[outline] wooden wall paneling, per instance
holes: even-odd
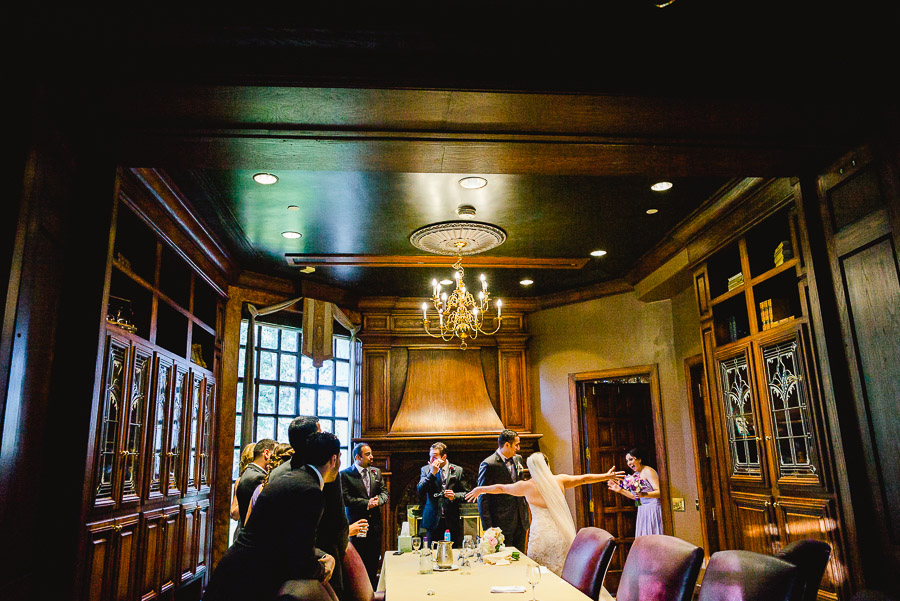
[[[161,570],[162,552],[164,547],[165,515],[162,508],[142,513],[139,538],[141,542],[140,546],[136,580],[137,586],[136,597],[143,601],[148,601],[158,598],[160,593],[159,589]]]
[[[389,423],[393,424],[401,405],[407,383],[407,379],[409,368],[409,348],[400,346],[395,346],[390,349],[390,376],[389,385],[390,389],[389,414]]]
[[[701,321],[708,319],[712,317],[710,300],[710,296],[708,284],[708,274],[705,265],[694,272],[694,289],[696,298],[699,317]]]
[[[193,578],[196,564],[196,528],[195,524],[197,516],[197,502],[184,503],[181,507],[181,543],[179,552],[180,562],[180,578],[182,583],[189,581]]]
[[[368,436],[386,434],[390,428],[389,418],[390,396],[390,348],[367,348],[363,345],[363,367],[364,397],[362,401],[362,437]]]
[[[209,563],[209,553],[210,533],[208,527],[209,519],[210,503],[209,499],[201,499],[197,505],[197,516],[195,520],[195,544],[196,550],[194,554],[195,561],[194,566],[194,571],[195,575],[199,575],[204,574]]]
[[[885,157],[868,155],[868,149],[845,156],[819,178],[820,214],[827,249],[838,323],[843,336],[833,342],[835,350],[842,347],[843,355],[834,363],[846,362],[846,372],[835,375],[834,380],[846,379],[853,409],[841,423],[848,452],[865,467],[848,473],[854,510],[861,523],[877,521],[879,528],[858,528],[857,543],[862,571],[865,585],[900,595],[900,581],[892,576],[900,570],[900,484],[895,474],[900,472],[900,462],[897,444],[900,431],[893,417],[900,392],[900,352],[896,341],[900,336],[900,254],[895,227],[900,209],[900,190],[894,153]]]
[[[181,512],[178,505],[164,507],[161,527],[163,528],[162,541],[160,552],[160,580],[159,589],[161,595],[175,588],[179,578],[180,554],[180,533],[179,529]]]
[[[532,431],[532,422],[531,409],[527,393],[527,360],[525,348],[511,349],[500,347],[498,351],[499,357],[499,370],[501,375],[499,385],[499,390],[501,411],[500,416],[505,427],[518,431]]]
[[[833,502],[827,499],[807,498],[798,498],[783,496],[774,501],[773,506],[779,525],[779,531],[784,533],[779,544],[782,548],[795,541],[809,539],[820,540],[829,544],[832,548],[832,554],[820,585],[819,599],[837,599],[839,590],[843,588],[848,580],[840,542],[838,535],[838,522]]]
[[[83,598],[89,601],[101,601],[106,598],[106,591],[109,587],[109,581],[107,575],[115,549],[115,519],[86,524],[87,544],[84,570],[86,575]]]

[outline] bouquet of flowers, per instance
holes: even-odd
[[[481,543],[482,553],[486,555],[491,553],[498,552],[503,545],[505,539],[500,527],[493,527],[484,531],[481,537]]]
[[[643,491],[644,480],[638,474],[632,474],[624,477],[620,485],[622,489],[632,493],[635,498],[635,506],[639,506],[642,504],[638,494]]]

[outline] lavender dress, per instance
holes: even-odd
[[[635,537],[652,534],[663,534],[663,527],[660,502],[658,498],[654,498],[640,497],[641,503],[637,508],[636,528]],[[643,480],[642,492],[652,492],[654,488],[645,480]]]

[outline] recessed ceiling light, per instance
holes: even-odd
[[[472,176],[470,177],[466,177],[459,180],[458,183],[462,188],[467,189],[479,189],[485,187],[488,183],[486,179],[481,177]]]
[[[663,181],[655,183],[651,186],[651,190],[659,192],[668,190],[672,188],[673,184],[667,181]]]
[[[278,181],[278,177],[273,174],[269,173],[258,173],[253,176],[253,180],[257,183],[263,185],[270,185],[274,184]]]
[[[299,211],[300,209],[300,207],[296,205],[289,205],[287,208],[287,210],[294,211]]]
[[[651,215],[658,213],[658,209],[652,208],[646,210],[646,214]]]
[[[520,281],[520,284],[523,286],[528,286],[533,284],[533,280],[529,279],[524,279]]]
[[[440,284],[446,286],[451,285],[453,282],[449,279],[445,279],[440,281]]]
[[[284,238],[291,239],[297,239],[301,237],[302,235],[301,233],[292,231],[286,231],[281,233]]]
[[[595,257],[599,257],[603,256],[607,254],[607,251],[603,250],[595,250],[590,253],[590,255]]]

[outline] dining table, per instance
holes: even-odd
[[[512,561],[507,565],[494,565],[472,561],[471,573],[463,573],[458,569],[443,571],[435,570],[429,574],[419,574],[419,557],[417,552],[405,552],[397,555],[392,551],[386,551],[377,589],[385,592],[385,601],[421,601],[425,600],[444,601],[530,601],[532,597],[532,587],[528,580],[526,567],[537,563],[520,552],[518,560]],[[540,580],[533,590],[537,601],[593,601],[589,597],[554,573],[544,568]],[[524,587],[524,592],[490,592],[493,587]],[[613,597],[603,588],[599,601],[612,601]],[[459,549],[454,549],[454,566],[459,565]],[[505,549],[516,551],[512,546]]]

